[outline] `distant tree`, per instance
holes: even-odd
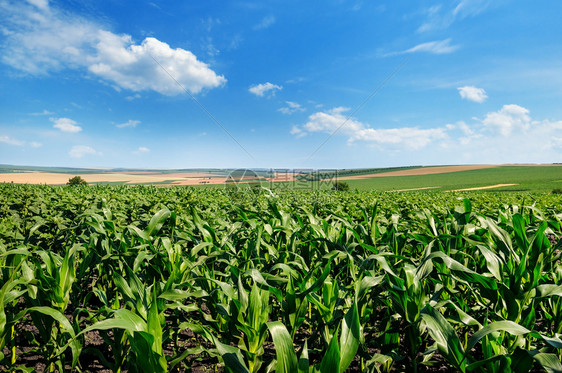
[[[75,177],[70,178],[68,182],[67,181],[67,185],[73,186],[76,185],[86,185],[88,184],[84,179],[79,176],[75,176]]]
[[[336,181],[333,185],[332,190],[339,191],[349,191],[350,189],[349,184],[348,184],[344,182],[340,182]]]

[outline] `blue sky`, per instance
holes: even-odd
[[[291,1],[228,1],[0,0],[0,163],[43,166],[157,168],[255,167],[272,168],[347,168],[450,164],[549,163],[562,161],[562,94],[561,1],[458,0],[454,1]]]

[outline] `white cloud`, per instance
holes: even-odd
[[[0,136],[0,143],[2,143],[14,146],[29,146],[33,148],[37,148],[42,146],[42,144],[38,142],[34,141],[28,142],[12,138],[4,135],[5,136]]]
[[[142,146],[137,149],[133,151],[132,150],[132,154],[139,155],[146,154],[150,152],[150,149],[146,147],[142,147]]]
[[[376,128],[352,117],[346,122],[348,109],[340,107],[327,111],[317,112],[309,116],[305,124],[291,128],[289,133],[298,138],[309,134],[322,133],[347,138],[348,144],[369,144],[383,157],[397,157],[400,152],[420,164],[467,163],[467,164],[548,163],[555,162],[562,158],[562,120],[538,119],[532,117],[528,109],[517,104],[505,105],[498,110],[487,113],[483,118],[472,117],[466,121],[462,120],[442,126],[437,125],[429,128],[422,128],[414,125],[389,128]]]
[[[177,82],[194,95],[206,88],[214,88],[223,85],[227,80],[222,76],[218,75],[189,51],[179,48],[174,48],[150,36],[139,44],[135,43],[129,35],[118,35],[106,30],[94,22],[75,14],[65,13],[53,7],[49,7],[45,1],[33,0],[37,6],[15,1],[5,1],[0,3],[0,15],[6,21],[4,25],[4,41],[1,48],[3,62],[23,72],[35,75],[42,75],[65,69],[85,69],[91,73],[113,84],[115,88],[136,91],[152,90],[167,95],[176,95],[184,92]],[[170,77],[167,72],[175,78]]]
[[[27,0],[29,3],[39,8],[44,10],[48,9],[48,0]]]
[[[128,120],[127,122],[119,124],[116,125],[117,128],[124,128],[129,127],[133,128],[137,127],[137,125],[141,123],[140,121],[136,120]]]
[[[288,115],[292,114],[296,112],[302,112],[306,110],[299,104],[295,102],[290,101],[286,101],[287,106],[277,109],[282,113]]]
[[[444,40],[438,41],[433,41],[419,44],[409,49],[399,53],[399,54],[425,52],[435,54],[448,54],[455,51],[460,47],[457,45],[451,45],[451,39],[449,38]]]
[[[11,138],[8,136],[0,136],[0,143],[3,143],[16,146],[22,146],[26,144],[24,143],[26,142]]]
[[[472,135],[476,132],[464,121],[460,121],[455,124],[447,124],[446,127],[448,130],[452,130],[459,129],[463,134],[468,135]]]
[[[35,116],[40,116],[53,115],[54,113],[49,111],[45,109],[41,112],[38,112],[30,113],[30,115]]]
[[[456,16],[463,18],[476,15],[480,13],[486,9],[490,4],[490,0],[462,0],[454,9],[452,13]]]
[[[301,128],[295,127],[291,130],[291,134],[299,136],[306,132],[322,132],[333,134],[337,131],[348,137],[348,143],[352,143],[356,141],[363,141],[383,147],[389,147],[399,150],[405,150],[420,149],[428,145],[435,140],[443,139],[447,137],[445,128],[439,128],[421,129],[417,127],[409,127],[382,129],[375,129],[353,118],[348,118],[342,114],[350,109],[338,107],[326,112],[318,112],[310,115],[307,123]]]
[[[257,24],[253,27],[254,30],[258,30],[265,29],[271,26],[275,23],[276,20],[275,17],[270,15],[265,17]]]
[[[81,158],[86,155],[99,155],[102,153],[98,153],[96,150],[89,146],[83,145],[76,145],[71,148],[69,155],[73,158]]]
[[[484,102],[488,97],[484,89],[475,87],[476,86],[465,86],[457,88],[461,97],[461,98],[480,103]]]
[[[482,123],[487,127],[499,131],[502,135],[506,136],[510,134],[515,130],[525,130],[529,129],[532,123],[529,114],[529,110],[517,105],[512,104],[510,105],[504,105],[500,111],[488,113]]]
[[[514,163],[548,163],[558,160],[562,155],[562,121],[538,120],[531,117],[529,110],[519,105],[512,104],[503,106],[500,110],[488,113],[484,119],[473,118],[473,123],[467,124],[461,121],[454,125],[448,125],[449,139],[444,142],[443,146],[449,149],[454,149],[455,154],[466,154],[462,161],[468,163],[485,163],[489,164]]]
[[[178,83],[193,94],[199,93],[203,88],[212,88],[220,86],[227,81],[223,76],[219,76],[204,63],[200,61],[189,51],[179,48],[173,49],[167,44],[151,37],[147,38],[139,45],[134,44],[128,35],[121,36],[105,31],[99,31],[99,41],[96,46],[98,52],[96,62],[89,65],[88,69],[95,74],[115,83],[120,87],[134,91],[152,90],[167,95],[176,95],[184,92]]]
[[[435,140],[446,138],[445,130],[443,128],[423,129],[416,127],[401,127],[403,128],[380,129],[367,128],[359,130],[349,141],[356,141],[356,140],[376,143],[382,145],[397,145],[404,148],[404,150],[420,149],[425,147]]]
[[[128,101],[133,101],[133,100],[141,98],[141,95],[137,93],[137,94],[132,95],[128,96],[127,96],[124,98]]]
[[[270,93],[268,94],[274,95],[276,90],[281,90],[283,86],[276,85],[269,82],[266,82],[266,83],[254,85],[249,88],[249,92],[250,92],[260,97],[262,97],[267,94]]]
[[[458,136],[456,141],[457,141],[462,145],[466,145],[477,139],[481,139],[484,137],[482,133],[476,133],[478,125],[475,126],[475,129],[463,121],[459,121],[455,124],[447,124],[446,128],[449,134],[451,134],[458,129],[461,133],[461,136]]]
[[[302,129],[295,125],[291,127],[290,134],[295,136],[298,138],[302,138],[300,137],[306,136],[306,132],[302,130]]]
[[[68,118],[50,118],[50,121],[54,123],[53,127],[58,129],[62,131],[62,132],[75,133],[79,132],[83,129],[81,127],[76,125],[78,123],[73,120]]]
[[[456,2],[448,2],[443,5],[437,5],[429,7],[422,12],[427,16],[417,31],[420,32],[425,32],[440,29],[445,29],[452,25],[457,19],[462,19],[477,15],[486,9],[490,4],[490,0],[461,0],[457,5],[453,4]]]

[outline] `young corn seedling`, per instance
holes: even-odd
[[[81,334],[94,330],[112,330],[119,329],[126,332],[127,341],[135,355],[135,359],[128,362],[132,367],[136,367],[139,371],[146,372],[157,372],[162,373],[167,372],[167,362],[163,352],[163,332],[162,325],[164,321],[164,316],[158,309],[158,298],[156,294],[156,287],[153,285],[150,305],[144,318],[131,311],[123,308],[113,312],[112,317],[104,320],[99,321],[84,329]],[[121,371],[121,366],[117,365],[117,371]]]

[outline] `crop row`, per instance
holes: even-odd
[[[218,189],[123,187],[74,187],[23,186],[0,184],[0,368],[9,371],[88,371],[106,369],[116,372],[204,371],[209,368],[237,372],[436,371],[442,369],[466,372],[497,372],[562,371],[562,290],[560,197],[478,194],[469,197],[450,194],[389,194],[293,191],[234,193]]]

